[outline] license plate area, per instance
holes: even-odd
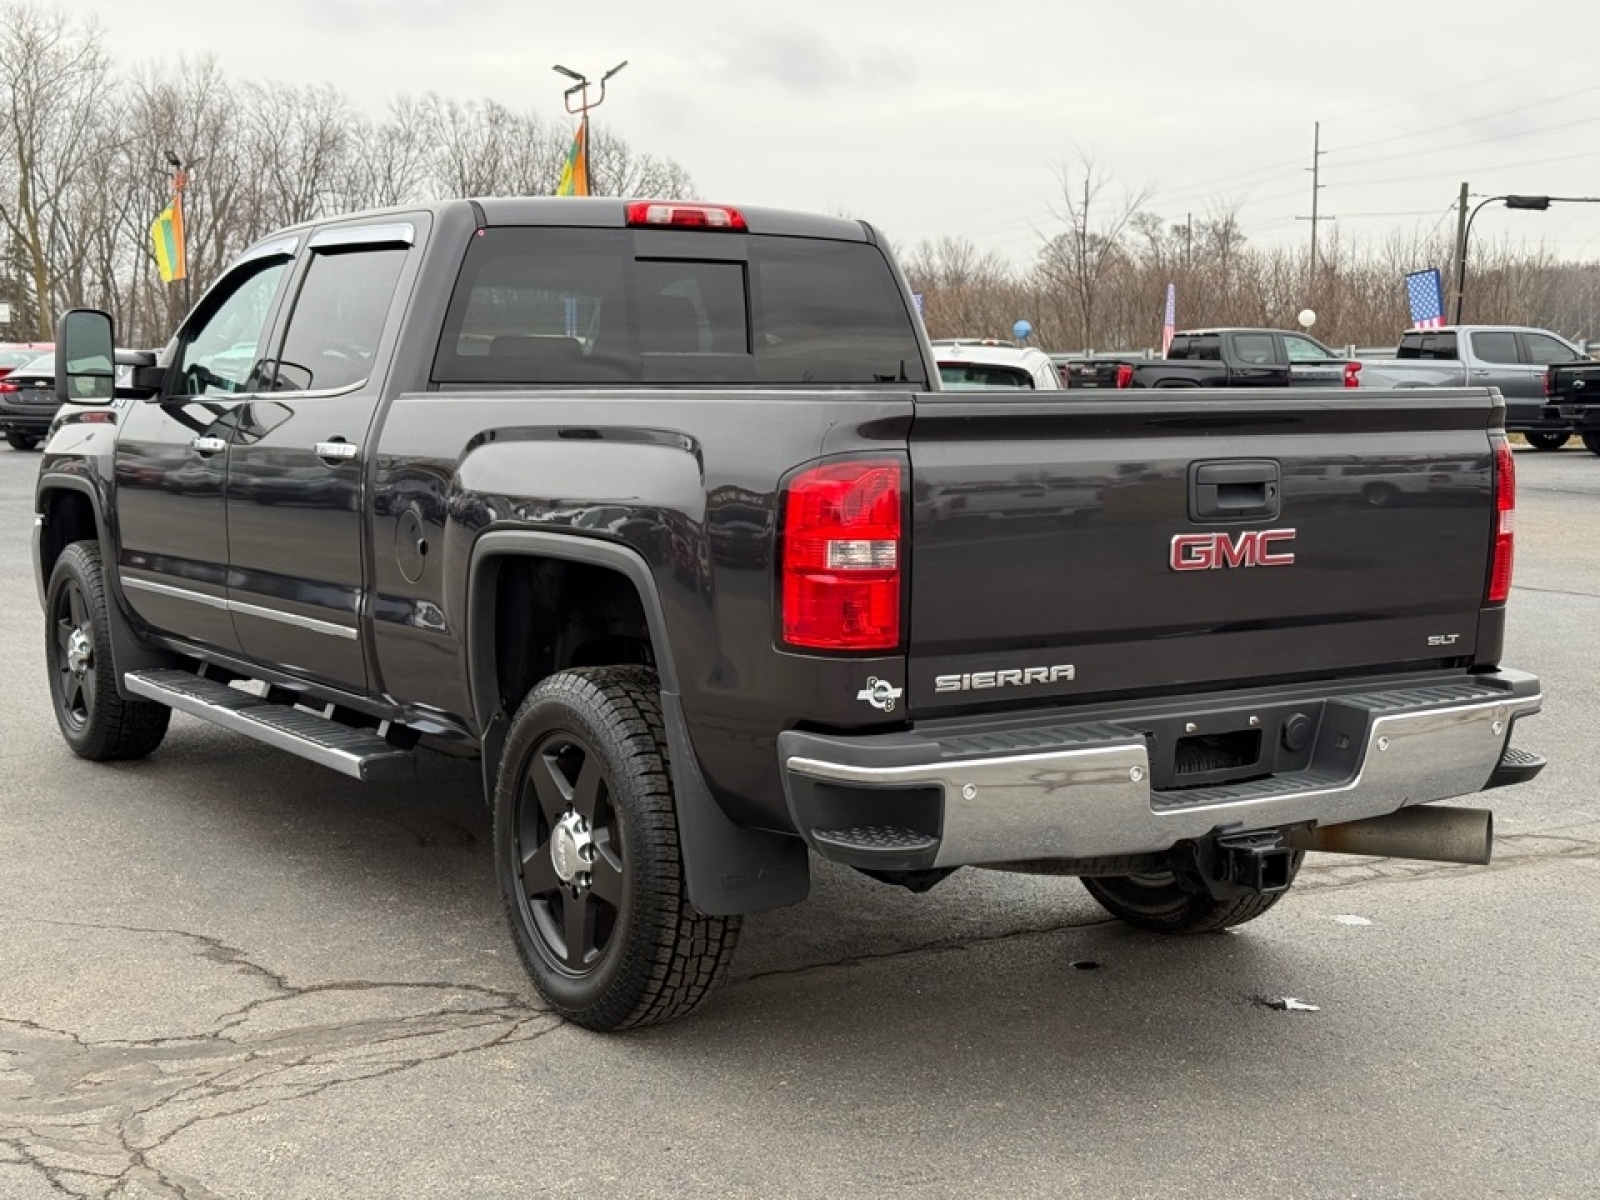
[[[1322,702],[1196,712],[1188,716],[1159,719],[1143,726],[1150,758],[1152,790],[1176,792],[1309,769],[1323,715]]]

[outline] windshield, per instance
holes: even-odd
[[[996,388],[1030,388],[1034,386],[1031,375],[1026,370],[995,365],[963,363],[940,363],[939,368],[941,379],[946,390],[976,390]]]

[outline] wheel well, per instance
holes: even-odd
[[[48,580],[61,553],[74,542],[85,540],[98,540],[99,532],[93,505],[88,496],[71,488],[55,488],[45,494],[40,505],[43,519],[39,551],[41,579]]]
[[[591,564],[551,558],[509,555],[498,564],[494,612],[496,692],[505,713],[514,712],[528,692],[547,676],[570,667],[630,664],[654,665],[655,657],[644,609],[634,584],[621,573]]]

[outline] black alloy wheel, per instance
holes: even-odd
[[[578,980],[593,970],[616,932],[627,889],[623,873],[621,836],[600,756],[577,734],[561,730],[547,735],[536,745],[520,786],[515,837],[524,897],[537,937],[536,944],[551,969]]]
[[[1522,434],[1528,445],[1537,451],[1555,451],[1560,449],[1568,442],[1570,435],[1566,432],[1541,432],[1533,431]]]
[[[134,759],[147,756],[160,745],[167,731],[172,710],[155,702],[124,699],[118,691],[106,606],[107,597],[98,544],[80,541],[67,547],[55,564],[47,591],[46,655],[53,706],[62,735],[77,756],[94,761]]]
[[[534,983],[552,1008],[573,1023],[603,1032],[669,1021],[701,1005],[727,969],[737,942],[741,917],[707,917],[689,904],[656,675],[646,666],[614,666],[568,670],[546,678],[528,695],[513,718],[501,762],[494,800],[496,866],[513,939]]]

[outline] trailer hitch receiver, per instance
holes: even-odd
[[[1273,829],[1237,832],[1218,832],[1207,838],[1190,843],[1194,871],[1205,890],[1219,900],[1245,894],[1270,894],[1286,891],[1294,880],[1296,853],[1287,843],[1281,831]]]

